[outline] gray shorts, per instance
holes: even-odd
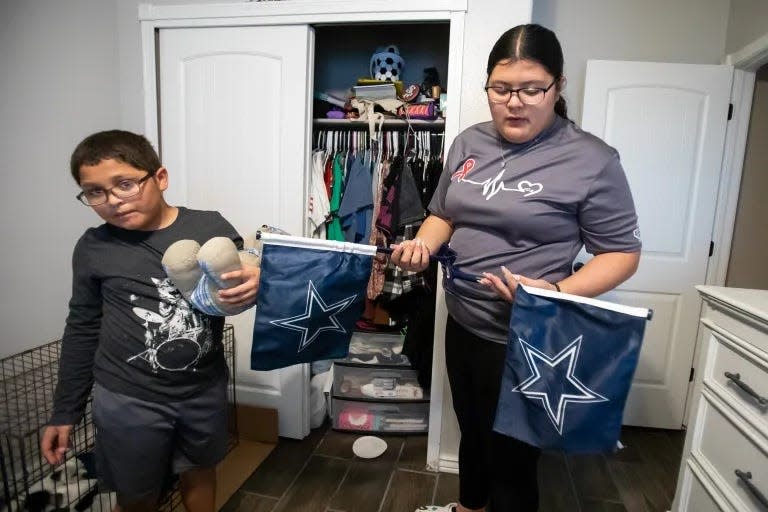
[[[113,392],[97,384],[94,386],[92,410],[96,433],[95,451],[100,490],[114,490],[125,504],[144,500],[163,491],[172,474],[178,474],[193,468],[214,466],[226,456],[228,442],[227,421],[227,380],[223,379],[200,395],[186,400],[166,403],[149,402]]]

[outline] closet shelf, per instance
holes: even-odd
[[[396,129],[406,129],[409,123],[414,129],[443,131],[445,127],[445,119],[429,120],[414,120],[396,119],[392,119],[385,119],[383,123],[383,128]],[[315,118],[313,121],[313,126],[319,128],[346,129],[368,129],[369,123],[365,121],[342,119]]]

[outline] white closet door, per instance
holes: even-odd
[[[647,326],[639,363],[625,411],[625,424],[679,429],[683,422],[690,370],[695,346],[701,301],[693,285],[705,283],[721,167],[733,70],[727,66],[615,61],[588,61],[582,127],[600,137],[618,150],[636,203],[643,243],[643,250],[639,270],[631,279],[604,298],[629,305],[653,308],[655,317]]]
[[[277,226],[293,234],[303,235],[305,195],[304,171],[308,152],[308,99],[311,86],[309,68],[314,34],[308,25],[278,26],[159,29],[159,67],[160,143],[162,161],[169,169],[170,185],[167,195],[169,202],[197,209],[219,210],[241,234],[255,232],[263,223]],[[252,310],[227,320],[235,325],[236,335],[237,399],[239,403],[278,409],[280,436],[303,438],[309,433],[308,372],[307,364],[269,372],[250,371],[250,349],[254,314]]]

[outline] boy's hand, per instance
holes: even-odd
[[[243,280],[241,284],[237,286],[219,291],[218,296],[221,302],[237,306],[242,305],[249,305],[255,302],[257,292],[258,292],[260,276],[260,267],[243,264],[241,270],[226,273],[221,275],[222,280],[237,279]]]
[[[52,426],[47,426],[44,431],[41,440],[41,451],[46,460],[52,465],[60,464],[63,460],[70,443],[70,435],[74,425],[54,425]]]

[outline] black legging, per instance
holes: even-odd
[[[523,442],[497,433],[492,430],[500,390],[502,373],[504,365],[505,345],[489,341],[470,333],[449,316],[445,336],[447,374],[449,379],[454,407],[461,433],[459,452],[460,503],[467,508],[481,508],[488,505],[490,512],[535,512],[538,508],[537,466],[540,450]]]

